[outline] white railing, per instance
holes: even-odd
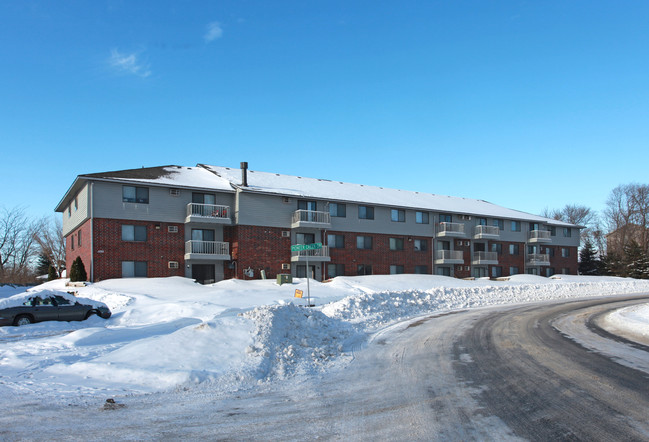
[[[221,255],[229,255],[229,243],[225,242],[213,241],[204,241],[190,240],[185,243],[185,253],[190,254]]]
[[[229,206],[195,203],[189,203],[187,206],[187,216],[211,218],[230,218],[230,210]]]
[[[436,259],[439,260],[463,260],[463,251],[449,250],[437,250],[436,253]]]
[[[291,251],[292,257],[303,257],[322,258],[329,257],[329,246],[324,246],[319,249],[313,249],[297,251]]]
[[[527,257],[528,263],[534,265],[550,264],[549,254],[528,254]]]
[[[479,225],[475,227],[475,236],[489,235],[490,236],[499,236],[499,227],[495,226]]]
[[[322,212],[318,211],[304,210],[300,209],[293,213],[292,223],[295,224],[301,222],[307,222],[325,224],[330,224],[330,216],[329,212]]]
[[[529,239],[532,240],[551,240],[551,232],[548,230],[533,230],[529,232]]]
[[[465,231],[464,228],[465,227],[463,223],[442,222],[438,224],[438,233],[457,233],[464,234]]]
[[[473,262],[477,263],[489,261],[496,261],[498,260],[498,256],[497,252],[493,252],[477,251],[479,252],[474,252],[473,257]]]

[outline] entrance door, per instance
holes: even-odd
[[[306,276],[306,265],[297,265],[296,268],[296,277],[301,278],[305,278]],[[310,273],[309,278],[314,279],[315,279],[315,274],[316,270],[314,265],[309,265]]]
[[[215,282],[215,266],[212,264],[192,264],[192,278],[196,280],[199,284],[211,284]]]

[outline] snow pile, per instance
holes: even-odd
[[[37,298],[44,299],[58,297],[63,298],[72,303],[79,302],[80,304],[89,305],[96,308],[107,307],[107,305],[100,301],[84,298],[76,297],[67,292],[58,290],[42,289],[32,289],[26,292],[17,294],[4,299],[0,299],[0,309],[23,306],[29,303],[31,306],[31,301]]]
[[[641,304],[620,309],[607,314],[604,321],[611,330],[620,332],[625,335],[638,338],[645,343],[649,344],[649,304]]]

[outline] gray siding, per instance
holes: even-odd
[[[72,198],[69,205],[65,209],[62,215],[62,227],[63,235],[66,236],[77,228],[90,217],[89,206],[89,186],[87,183],[77,194],[76,196]],[[77,207],[75,209],[75,199],[77,203]]]

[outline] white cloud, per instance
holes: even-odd
[[[204,36],[205,41],[209,43],[221,37],[223,33],[220,23],[215,21],[208,24],[207,26],[207,30]]]
[[[151,71],[148,64],[138,59],[138,54],[136,53],[124,54],[115,49],[112,49],[108,62],[111,67],[118,72],[124,74],[130,74],[139,76],[145,78],[151,75]]]

